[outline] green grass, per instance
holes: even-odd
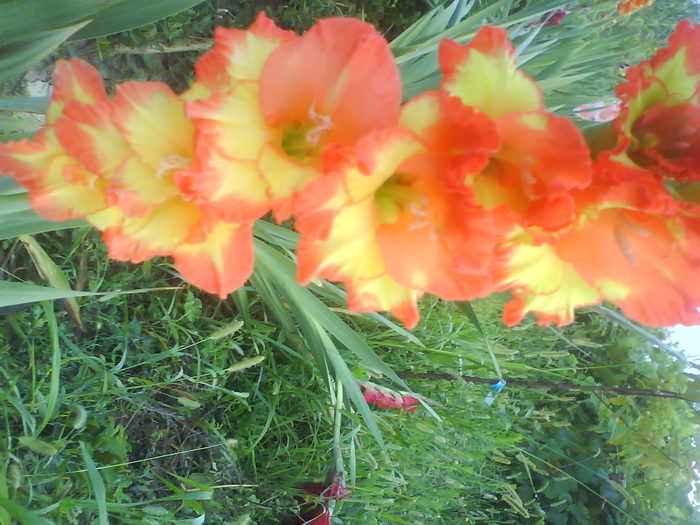
[[[33,512],[59,523],[84,523],[106,519],[120,523],[174,523],[204,515],[209,523],[233,523],[248,516],[251,523],[288,523],[299,507],[294,497],[301,482],[323,479],[340,457],[352,497],[337,504],[336,514],[348,523],[454,523],[468,518],[475,522],[526,523],[538,516],[572,515],[569,506],[553,505],[562,499],[581,500],[581,493],[602,494],[577,503],[596,508],[595,500],[633,516],[623,497],[591,471],[619,472],[631,479],[671,470],[666,455],[688,468],[692,457],[685,448],[693,433],[683,401],[666,400],[618,402],[619,397],[507,387],[490,407],[484,404],[489,386],[457,381],[410,379],[410,386],[440,415],[438,420],[421,407],[414,413],[374,411],[389,458],[350,404],[343,406],[337,434],[334,413],[335,380],[324,377],[306,345],[283,328],[267,305],[248,287],[246,312],[239,311],[232,300],[222,302],[182,286],[164,260],[136,267],[108,261],[96,236],[75,230],[41,236],[40,242],[72,281],[85,278],[88,288],[101,290],[177,286],[176,290],[81,301],[81,312],[86,328],[83,334],[58,306],[55,325],[48,305],[38,304],[7,316],[0,337],[0,371],[2,375],[0,495],[14,502],[14,512]],[[590,314],[561,334],[529,323],[507,331],[499,323],[500,300],[495,298],[474,305],[505,377],[522,380],[632,385],[684,389],[683,376],[664,353],[651,354],[651,363],[625,352],[602,354],[614,325]],[[419,344],[373,320],[353,314],[344,318],[394,370],[496,378],[492,363],[478,330],[454,307],[428,299],[423,304],[424,319],[412,335]],[[19,277],[37,280],[26,253],[9,243],[4,265]],[[354,353],[341,352],[356,379],[391,386],[386,377],[364,364]],[[629,420],[629,439],[608,445],[610,419]],[[619,326],[613,339],[626,348],[641,342]],[[647,443],[650,426],[663,430],[674,442]],[[576,435],[582,425],[596,437],[584,450]],[[590,464],[593,446],[600,446],[598,464]],[[650,467],[654,446],[664,450]],[[71,252],[87,254],[84,266]],[[643,452],[646,460],[630,457]]]

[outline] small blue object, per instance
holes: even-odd
[[[502,379],[501,379],[496,383],[490,386],[494,391],[498,393],[499,392],[507,385],[506,380]]]

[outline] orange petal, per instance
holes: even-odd
[[[448,158],[457,181],[462,182],[465,175],[478,172],[485,167],[489,154],[499,150],[501,140],[495,122],[475,108],[466,106],[457,98],[440,91],[429,91],[411,99],[401,108],[400,125],[415,132],[425,144],[429,151]]]
[[[0,173],[14,176],[18,183],[29,190],[29,202],[37,212],[48,219],[58,221],[81,217],[106,208],[105,191],[105,184],[98,176],[83,169],[74,161],[64,153],[58,142],[52,129],[48,128],[38,134],[38,142],[26,140],[0,144]]]
[[[552,322],[558,325],[573,323],[575,308],[597,303],[601,300],[600,294],[583,279],[574,266],[560,257],[554,246],[547,244],[534,245],[517,240],[510,245],[505,260],[505,265],[497,270],[502,289],[509,288],[514,298],[503,310],[504,322],[510,326],[517,324],[529,311],[536,315],[540,324],[548,324]]]
[[[375,192],[395,174],[401,164],[415,154],[422,152],[424,148],[416,136],[408,130],[397,128],[391,128],[369,134],[360,140],[355,147],[344,147],[337,145],[328,149],[324,155],[324,175],[309,184],[297,202],[296,213],[296,228],[303,235],[311,235],[317,238],[325,237],[336,212],[345,206],[375,200]],[[378,208],[370,212],[372,224],[379,225]]]
[[[107,96],[99,73],[93,66],[79,59],[59,60],[56,64],[53,76],[54,80],[54,90],[47,111],[47,122],[51,125],[61,114],[64,107],[68,102],[73,100],[83,104],[94,104],[106,100]]]
[[[127,260],[138,263],[157,255],[170,255],[179,246],[199,237],[201,230],[201,212],[197,207],[178,198],[174,198],[154,208],[143,217],[133,218],[125,218],[119,226],[107,229],[104,233],[103,238],[108,247],[110,257],[119,260]]]
[[[95,175],[83,170],[69,157],[62,155],[54,158],[42,173],[40,186],[29,193],[29,201],[34,210],[48,219],[58,221],[82,217],[104,209],[106,205],[104,183]]]
[[[259,89],[256,83],[246,83],[238,85],[228,92],[215,94],[211,98],[187,103],[187,114],[197,125],[197,143],[201,145],[197,154],[202,157],[205,149],[215,149],[220,156],[235,160],[256,161],[264,145],[271,141],[281,142],[281,131],[270,128],[264,121],[259,104]]]
[[[679,216],[671,217],[618,208],[604,209],[596,219],[587,221],[583,226],[564,235],[557,249],[561,257],[575,266],[585,280],[600,289],[605,298],[621,306],[627,316],[650,326],[690,325],[700,323],[700,290],[691,284],[700,280],[700,259],[697,252],[700,241],[698,226],[700,219]]]
[[[11,141],[7,143],[0,143],[0,174],[13,176],[21,186],[29,190],[41,188],[42,174],[52,160],[56,157],[64,153],[54,135],[48,136],[43,129],[37,135],[37,140],[22,139],[21,141]]]
[[[389,311],[409,329],[415,328],[419,320],[419,314],[416,304],[422,293],[402,286],[389,276],[385,276],[359,281],[353,281],[346,284],[348,296],[348,309],[359,312]]]
[[[400,167],[401,175],[397,175],[377,193],[388,201],[394,194],[395,218],[378,226],[377,236],[388,273],[404,286],[434,294],[449,300],[468,300],[491,292],[491,276],[489,265],[492,259],[495,242],[495,227],[491,213],[473,203],[473,197],[466,187],[452,185],[445,170],[433,155],[418,155]]]
[[[299,162],[287,156],[276,146],[269,144],[262,150],[258,163],[258,167],[268,186],[268,193],[273,213],[277,221],[285,220],[295,213],[297,197],[309,182],[319,177],[321,173],[318,167]]]
[[[216,294],[223,299],[229,294],[244,284],[252,272],[254,263],[254,254],[251,229],[250,225],[219,222],[202,243],[186,244],[180,245],[173,251],[173,255],[176,268],[188,282],[208,292]]]
[[[192,158],[194,143],[194,126],[185,114],[183,101],[165,84],[154,82],[141,82],[131,81],[118,86],[115,98],[111,101],[113,118],[131,148],[156,173],[163,169],[170,159],[180,159],[186,161]]]
[[[89,171],[100,174],[108,179],[118,167],[132,152],[113,121],[111,114],[111,105],[107,102],[90,105],[82,104],[72,100],[65,107],[63,116],[57,120],[55,127],[57,136],[66,152]]]
[[[297,250],[298,269],[297,278],[301,284],[307,284],[315,278],[325,278],[344,282],[348,293],[348,307],[353,310],[363,312],[389,310],[411,328],[417,323],[418,315],[415,303],[422,293],[401,285],[387,274],[378,244],[375,238],[372,222],[372,203],[367,201],[357,205],[345,206],[336,216],[328,238],[324,240],[315,240],[307,236],[301,236]]]
[[[133,217],[142,217],[156,206],[172,198],[180,195],[174,181],[174,174],[167,172],[160,174],[154,172],[152,168],[145,163],[136,155],[132,154],[121,164],[112,177],[108,191],[108,197],[110,204],[120,207],[126,215]]]
[[[213,216],[229,222],[247,222],[255,220],[269,211],[270,203],[267,192],[267,186],[255,162],[226,159],[220,156],[217,151],[209,150],[206,155],[203,154],[192,169],[178,172],[176,182],[179,190],[185,199],[196,204]]]
[[[538,226],[548,230],[556,230],[570,223],[575,218],[573,201],[569,194],[570,190],[587,187],[591,180],[591,163],[588,149],[581,133],[567,119],[542,112],[529,113],[513,113],[498,120],[498,128],[502,141],[501,149],[491,155],[488,167],[481,173],[471,178],[477,202],[490,209],[503,206],[515,213],[515,217],[525,226]]]
[[[220,27],[216,27],[214,38],[215,44],[214,48],[205,53],[195,64],[196,81],[206,87],[211,93],[224,90],[234,86],[237,82],[258,81],[262,68],[269,55],[281,44],[292,40],[297,37],[293,32],[280,29],[266,16],[264,12],[260,12],[254,23],[247,30],[231,29]]]
[[[271,126],[278,127],[287,124],[300,124],[319,119],[329,119],[323,128],[323,141],[351,144],[369,131],[396,125],[401,99],[401,83],[397,67],[386,42],[373,26],[359,20],[347,18],[330,18],[318,22],[300,38],[281,46],[271,54],[263,69],[260,81],[260,100],[266,120]],[[313,125],[320,126],[320,120]]]
[[[485,25],[468,45],[461,45],[446,39],[441,42],[438,55],[444,78],[441,85],[441,89],[458,98],[467,106],[475,106],[495,120],[510,113],[543,110],[542,94],[537,84],[517,68],[513,58],[514,50],[508,39],[506,31]]]

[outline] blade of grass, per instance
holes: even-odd
[[[681,352],[667,344],[650,333],[632,322],[622,315],[602,305],[599,305],[594,308],[619,324],[634,331],[642,336],[650,342],[658,346],[672,355],[687,365],[690,364],[688,359]]]
[[[107,510],[106,493],[104,482],[90,454],[84,441],[80,441],[80,445],[82,457],[85,464],[88,475],[94,494],[98,509],[98,521],[99,525],[109,525]]]
[[[496,373],[499,380],[503,378],[500,366],[493,350],[489,339],[484,331],[472,306],[468,301],[460,301],[455,303],[460,310],[465,314],[470,321],[478,330],[486,346],[486,348],[490,356]]]
[[[0,81],[8,80],[26,71],[33,64],[42,59],[72,35],[87,25],[89,21],[59,29],[48,31],[0,46]]]
[[[7,98],[0,98],[0,110],[17,111],[42,114],[45,113],[49,98],[47,97],[11,97]]]
[[[46,404],[46,410],[42,422],[37,430],[37,434],[41,433],[54,414],[58,405],[58,396],[60,384],[60,374],[62,361],[61,348],[58,338],[58,328],[53,307],[53,303],[49,301],[44,301],[42,305],[46,316],[49,333],[52,352],[52,359],[49,389]]]
[[[91,23],[73,36],[71,40],[80,40],[109,35],[135,28],[177,13],[198,4],[204,0],[150,0],[146,2],[142,0],[118,0],[109,3],[107,7],[94,15]]]
[[[53,288],[65,290],[72,290],[65,275],[58,267],[46,252],[32,236],[27,235],[23,235],[18,238],[24,245],[40,275]],[[85,330],[80,313],[80,309],[76,298],[69,297],[61,300],[73,320],[78,326],[81,332]]]
[[[17,520],[17,522],[23,525],[54,525],[51,521],[42,517],[38,514],[27,509],[21,505],[3,497],[0,497],[0,506],[11,516]]]

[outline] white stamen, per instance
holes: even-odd
[[[190,164],[190,160],[180,156],[176,155],[170,155],[161,158],[160,160],[158,169],[155,175],[158,179],[162,178],[164,174],[171,170],[176,169],[183,169],[188,168]]]
[[[627,227],[639,235],[645,237],[651,236],[651,232],[650,232],[636,223],[631,220],[628,216],[622,214],[621,218],[621,222]]]
[[[523,189],[528,199],[534,200],[536,197],[535,192],[533,186],[537,183],[537,179],[534,177],[529,169],[523,169],[522,174],[525,184],[523,185]]]
[[[527,170],[523,170],[523,177],[526,183],[530,185],[533,185],[537,183],[537,180],[533,175],[529,169],[525,169]]]
[[[408,231],[413,231],[429,225],[429,223],[427,222],[416,221],[408,226]]]
[[[622,226],[618,225],[615,225],[614,230],[614,236],[617,243],[626,259],[633,265],[638,265],[638,262],[634,256],[626,235]]]
[[[427,216],[429,212],[424,209],[423,209],[421,205],[415,202],[411,202],[409,206],[409,211],[410,211],[414,214],[420,216]]]
[[[672,149],[686,149],[690,148],[691,144],[687,142],[676,142],[671,144]]]
[[[311,120],[319,125],[309,130],[304,139],[313,146],[317,146],[323,132],[332,129],[333,127],[330,116],[318,114],[315,110],[315,103],[312,103],[308,113]]]

